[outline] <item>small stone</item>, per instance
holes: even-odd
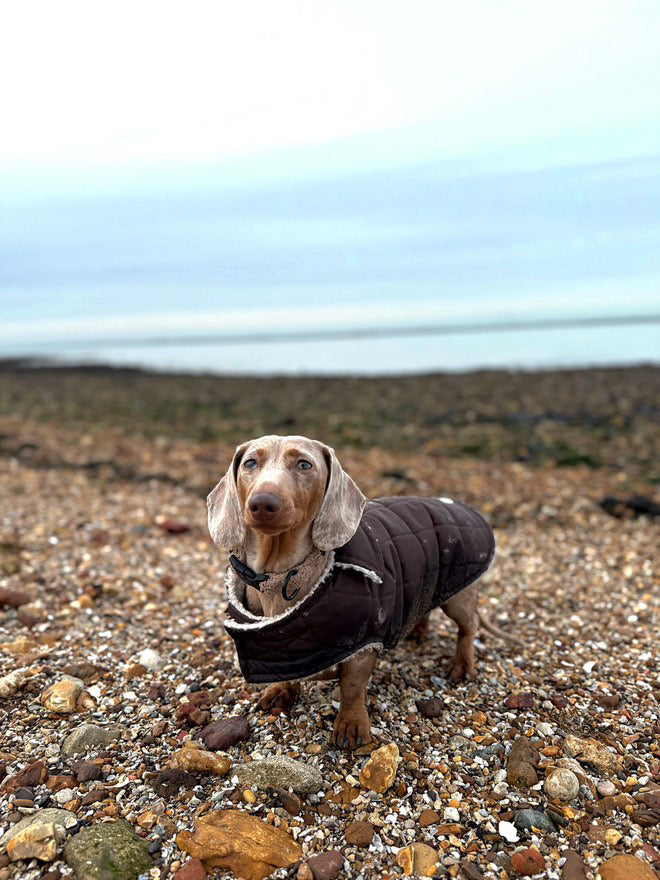
[[[7,853],[11,861],[22,860],[28,860],[33,858],[47,862],[55,860],[57,850],[57,842],[56,827],[53,823],[33,822],[31,824],[14,834],[9,841],[7,847]]]
[[[115,880],[120,877],[124,880],[134,880],[143,873],[148,872],[152,865],[152,860],[147,850],[148,844],[137,835],[129,823],[124,818],[108,822],[102,822],[83,828],[67,842],[64,848],[64,856],[67,863],[74,871],[77,877],[87,880]]]
[[[194,832],[182,831],[176,837],[177,846],[192,856],[201,860],[207,868],[229,868],[234,875],[249,880],[262,880],[277,868],[290,867],[302,857],[302,849],[285,830],[274,827],[244,811],[232,810],[218,810],[196,818]]]
[[[462,861],[460,864],[460,873],[468,880],[483,880],[484,875],[476,863],[472,862]]]
[[[500,820],[498,823],[498,834],[509,842],[517,842],[519,839],[519,835],[517,829],[511,822]]]
[[[70,714],[76,710],[77,701],[83,690],[84,683],[78,679],[67,677],[54,683],[43,692],[41,699],[43,705],[49,711],[60,714]]]
[[[593,739],[584,740],[572,735],[568,735],[564,743],[564,751],[570,757],[575,757],[580,763],[592,766],[601,774],[609,776],[615,774],[617,767],[616,757],[601,743]]]
[[[352,845],[362,847],[370,846],[374,836],[374,827],[369,821],[354,821],[347,826],[344,833],[347,842]]]
[[[23,605],[29,604],[32,600],[31,596],[24,592],[7,588],[0,588],[0,607],[7,607],[18,608]]]
[[[174,875],[173,880],[205,880],[207,874],[203,864],[200,859],[195,858],[187,861]]]
[[[431,719],[441,716],[446,707],[444,701],[438,698],[431,698],[425,700],[419,699],[415,701],[415,705],[422,716],[426,718]]]
[[[528,709],[533,707],[535,702],[533,694],[518,692],[510,695],[504,703],[506,709]]]
[[[600,866],[598,876],[602,880],[657,880],[657,876],[655,872],[649,865],[632,855],[626,854],[622,854],[609,859]]]
[[[70,801],[74,798],[75,792],[69,788],[65,788],[58,791],[53,794],[53,798],[59,805],[63,805]]]
[[[37,761],[31,763],[18,773],[5,782],[4,788],[9,792],[14,792],[24,786],[32,787],[45,781],[48,776],[48,771],[45,764],[41,761]]]
[[[531,830],[535,828],[542,831],[552,832],[556,831],[555,825],[546,813],[530,809],[516,811],[513,818],[513,822],[516,827],[521,830]]]
[[[233,772],[241,784],[252,786],[264,791],[270,788],[292,788],[296,791],[304,794],[317,792],[324,787],[323,777],[315,767],[285,756],[277,756],[236,766]]]
[[[577,777],[571,770],[560,768],[555,770],[546,777],[544,784],[544,790],[549,798],[567,803],[573,800],[578,795],[580,783]]]
[[[0,850],[4,848],[15,835],[34,823],[43,824],[51,824],[63,829],[67,829],[76,825],[78,820],[74,813],[62,809],[50,808],[39,810],[21,819],[13,825],[0,839]]]
[[[458,809],[454,807],[446,807],[443,812],[443,817],[446,822],[452,822],[456,823],[460,821],[460,815]]]
[[[232,746],[247,739],[250,733],[247,718],[236,716],[215,721],[205,726],[199,735],[207,749],[214,751],[225,751]]]
[[[515,871],[521,875],[528,876],[541,873],[545,870],[545,860],[539,851],[533,847],[528,849],[518,852],[512,854],[511,859],[512,865]]]
[[[131,681],[135,679],[140,678],[147,672],[147,668],[143,665],[139,663],[133,663],[126,668],[125,676],[127,681]]]
[[[539,735],[545,737],[552,736],[554,733],[554,726],[546,722],[541,722],[536,725],[536,729]]]
[[[157,671],[163,666],[163,658],[156,650],[149,648],[144,648],[139,654],[137,658],[137,663],[151,671]]]
[[[298,868],[296,875],[296,880],[314,880],[314,876],[311,870],[306,863],[302,863]]]
[[[332,850],[316,855],[310,858],[307,863],[312,873],[314,880],[333,880],[338,876],[344,865],[344,858],[341,852],[335,850]]]
[[[397,864],[403,868],[405,875],[410,876],[414,874],[425,877],[430,877],[434,876],[437,870],[438,854],[435,849],[428,845],[423,843],[416,842],[400,850],[397,856]]]
[[[126,735],[126,730],[122,725],[114,724],[104,727],[86,723],[78,726],[65,738],[61,748],[61,757],[67,758],[77,754],[85,754],[95,747],[108,745]]]
[[[526,737],[518,737],[513,743],[507,759],[507,780],[510,785],[520,788],[528,788],[538,783],[538,776],[536,771],[540,758],[538,750],[532,745]]]
[[[441,817],[435,810],[430,809],[426,809],[422,811],[419,817],[418,822],[421,827],[426,827],[431,825],[436,824],[440,821]]]
[[[301,798],[297,795],[284,789],[274,789],[274,793],[281,806],[292,816],[298,816],[302,808],[302,803]]]
[[[587,880],[586,875],[586,868],[581,858],[578,853],[572,850],[566,850],[561,853],[565,860],[561,870],[561,880]]]
[[[102,775],[102,765],[99,763],[91,761],[80,761],[71,764],[71,769],[74,773],[78,782],[81,783],[100,779]]]
[[[219,776],[225,776],[231,767],[231,759],[227,755],[200,749],[190,748],[183,748],[173,753],[169,761],[171,767],[187,772],[204,772]]]
[[[612,797],[616,795],[618,790],[614,784],[609,780],[599,780],[596,785],[597,793],[602,797]]]
[[[360,772],[359,777],[362,786],[379,793],[384,793],[394,782],[399,761],[399,751],[396,743],[388,743],[372,752],[368,760]]]
[[[27,669],[23,668],[19,668],[8,673],[0,678],[0,698],[6,699],[14,695],[23,685],[27,679]]]

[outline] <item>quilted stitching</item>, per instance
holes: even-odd
[[[352,565],[376,572],[383,581],[379,584],[352,569],[335,568],[328,579],[296,610],[281,619],[237,629],[228,621],[226,628],[235,641],[243,674],[248,681],[263,683],[308,677],[334,665],[369,644],[382,644],[391,648],[429,610],[442,604],[481,575],[491,562],[494,551],[493,532],[480,514],[461,502],[448,503],[436,499],[407,497],[381,498],[367,505],[358,531],[349,543],[335,552],[335,562]],[[230,614],[237,622],[247,621],[240,608],[230,603]]]

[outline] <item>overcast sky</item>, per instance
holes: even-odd
[[[337,166],[364,161],[362,149],[385,162],[504,155],[504,160],[543,163],[600,158],[624,158],[657,151],[660,129],[660,14],[656,0],[497,0],[407,0],[361,0],[250,2],[115,2],[108,4],[64,1],[13,3],[3,13],[0,35],[0,74],[3,83],[0,158],[4,172],[26,187],[30,173],[145,168],[267,154],[286,148],[325,144],[362,136],[348,148],[338,146]],[[390,142],[377,142],[367,136],[387,132]]]
[[[0,192],[0,304],[4,316],[0,342],[158,330],[196,332],[241,324],[247,313],[258,326],[328,325],[328,307],[343,323],[423,317],[435,321],[536,315],[653,312],[660,280],[660,18],[657,0],[453,0],[347,0],[291,2],[62,2],[12,3],[0,21]]]

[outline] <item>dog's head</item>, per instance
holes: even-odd
[[[329,550],[345,545],[357,529],[367,500],[354,482],[342,468],[332,448],[314,440],[299,436],[269,435],[238,445],[228,471],[207,498],[209,531],[215,543],[232,550],[238,549],[244,542],[248,528],[272,536],[310,527],[313,544],[321,550]]]

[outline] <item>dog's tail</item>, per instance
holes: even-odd
[[[519,638],[501,629],[491,622],[479,612],[477,612],[479,621],[480,628],[489,634],[508,642],[513,645],[521,645],[522,643]]]

